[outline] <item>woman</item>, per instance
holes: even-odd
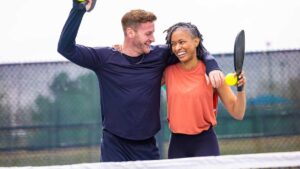
[[[246,97],[245,90],[238,92],[236,96],[229,86],[224,83],[217,89],[212,88],[211,84],[206,82],[205,66],[202,61],[202,57],[208,52],[202,44],[202,36],[195,25],[188,23],[177,23],[166,30],[167,34],[166,39],[168,45],[170,45],[172,51],[178,58],[180,62],[167,68],[164,73],[164,79],[166,86],[167,95],[168,117],[169,126],[172,134],[169,147],[168,158],[177,158],[201,156],[211,156],[220,155],[219,147],[217,138],[213,128],[217,124],[216,117],[216,109],[218,97],[219,96],[224,106],[232,117],[238,120],[242,120],[245,114],[246,102]],[[237,86],[246,85],[246,79],[241,72]]]

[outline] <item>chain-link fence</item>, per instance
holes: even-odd
[[[53,62],[51,63],[40,63],[12,64],[0,65],[0,166],[42,165],[67,164],[86,162],[98,162],[100,157],[99,147],[101,131],[101,119],[99,89],[96,77],[92,72],[68,62]],[[216,131],[220,141],[221,154],[235,154],[269,152],[290,151],[300,150],[300,127],[297,121],[300,117],[300,91],[298,87],[300,80],[300,50],[287,50],[285,51],[257,52],[247,53],[245,57],[244,68],[247,78],[247,108],[246,115],[243,121],[237,121],[231,118],[220,102],[218,108],[218,123]],[[166,117],[165,90],[162,86],[162,129],[157,136],[162,156],[165,159],[169,138],[169,132]],[[219,54],[215,56],[220,66],[225,74],[234,71],[232,54]]]

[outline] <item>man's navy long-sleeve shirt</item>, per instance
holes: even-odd
[[[166,66],[178,61],[174,55],[170,55],[170,49],[165,45],[151,46],[151,51],[143,56],[142,64],[133,64],[128,61],[124,55],[110,47],[103,47],[95,48],[79,45],[77,45],[75,41],[80,24],[85,12],[85,9],[77,9],[73,7],[65,24],[58,44],[58,52],[72,62],[83,67],[93,70],[97,74],[100,90],[102,120],[103,128],[114,134],[123,138],[134,140],[141,140],[149,138],[155,135],[160,129],[160,99],[161,79]],[[207,67],[208,72],[219,68],[213,57],[209,56],[203,59]]]

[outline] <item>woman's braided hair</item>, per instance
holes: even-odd
[[[197,58],[200,60],[202,60],[203,57],[208,54],[208,52],[205,47],[204,47],[202,43],[203,39],[202,34],[201,34],[196,26],[188,22],[189,23],[183,22],[179,22],[170,27],[166,30],[163,32],[167,32],[166,39],[165,37],[166,43],[166,44],[170,46],[171,48],[171,39],[173,32],[177,30],[178,29],[183,29],[189,31],[193,38],[197,38],[196,37],[200,39],[200,41],[199,46],[198,44],[196,51],[197,49]]]

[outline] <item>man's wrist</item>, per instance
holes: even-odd
[[[86,3],[80,2],[77,1],[79,0],[73,0],[73,9],[78,10],[86,11],[85,4]]]

